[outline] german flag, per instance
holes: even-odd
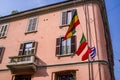
[[[73,36],[74,33],[75,35],[76,30],[75,29],[80,23],[77,13],[77,9],[76,11],[75,9],[74,14],[71,20],[69,27],[65,36],[64,39],[65,40]]]

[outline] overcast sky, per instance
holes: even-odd
[[[119,36],[120,32],[119,34],[120,30],[120,0],[105,0],[106,2],[107,13],[109,22],[110,30],[112,41],[113,48],[114,52],[114,56],[115,68],[114,66],[115,72],[115,76],[116,80],[119,80],[120,78],[120,61],[119,63],[120,57],[120,34]],[[0,16],[3,16],[8,15],[12,12],[10,11],[16,10],[20,11],[19,12],[34,8],[40,7],[43,6],[54,3],[64,1],[66,0],[0,0]]]

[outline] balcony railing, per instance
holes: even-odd
[[[7,65],[7,66],[11,71],[11,72],[15,74],[19,72],[25,71],[28,72],[35,72],[37,68],[36,65],[37,67],[38,62],[38,58],[34,55],[20,55],[22,56],[17,56],[9,57],[9,61]]]

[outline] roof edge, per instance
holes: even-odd
[[[4,23],[8,22],[12,20],[17,20],[18,18],[22,18],[31,16],[35,16],[32,14],[36,14],[37,16],[37,13],[45,11],[52,9],[60,8],[67,5],[68,7],[71,6],[73,5],[70,5],[75,3],[79,5],[88,3],[93,2],[98,2],[101,0],[95,1],[97,0],[66,0],[68,1],[64,1],[52,4],[40,7],[36,8],[35,8],[28,10],[16,13],[17,14],[12,14],[0,17],[0,23]],[[80,3],[82,4],[79,4]],[[70,6],[68,6],[68,5],[69,5]]]
[[[76,0],[71,0],[69,1],[64,1],[60,2],[47,5],[35,8],[23,11],[13,14],[5,15],[7,16],[2,16],[0,17],[0,21],[6,19],[14,18],[17,17],[25,15],[36,12],[37,11],[39,11],[53,8],[54,7],[59,7],[66,4],[70,3],[74,1],[78,1]]]

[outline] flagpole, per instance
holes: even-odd
[[[86,14],[87,12],[86,11],[87,7],[85,3],[85,0],[84,1],[85,6],[84,4],[85,8],[84,6],[85,10],[83,8],[84,12],[86,21],[86,29],[87,39],[88,41],[88,28],[87,30],[88,24],[88,19],[87,21],[88,17]],[[88,56],[88,76],[89,80],[91,80],[91,78],[90,75],[91,77],[90,72],[90,63],[89,54]]]
[[[91,40],[92,35],[91,37],[91,32],[90,21],[89,23],[90,18],[88,6],[87,7],[87,23],[88,25],[87,30],[89,34],[88,39],[89,37],[89,43],[90,49],[92,47]],[[88,56],[89,65],[88,63],[89,67],[89,75],[90,73],[89,77],[90,75],[90,80],[94,80],[93,73],[92,65],[90,57],[90,53]]]
[[[96,23],[95,14],[94,9],[94,5],[92,3],[92,10],[94,23],[95,33],[95,40],[97,41],[97,33],[96,30],[97,32],[96,26],[97,28]],[[101,71],[100,64],[98,62],[99,74],[100,77],[98,78],[101,80]],[[96,41],[96,47],[98,50],[98,44]],[[95,54],[98,56],[98,61],[99,59],[99,53]],[[99,50],[96,51],[99,52]]]
[[[90,58],[88,54],[88,66],[89,76],[89,80],[91,80],[90,69]]]

